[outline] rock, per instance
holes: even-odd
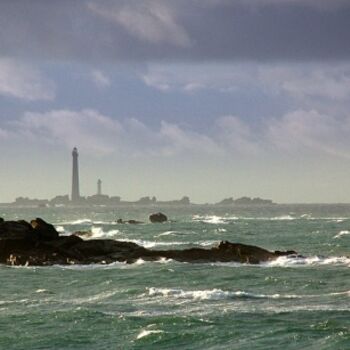
[[[166,215],[160,212],[152,214],[149,216],[149,220],[153,223],[159,223],[166,222],[168,219]]]
[[[36,219],[31,221],[31,225],[36,233],[38,234],[39,238],[39,239],[46,240],[52,240],[57,239],[59,235],[54,226],[50,224],[45,222],[44,220],[40,218],[36,218]]]
[[[135,220],[132,219],[124,221],[125,220],[119,219],[117,221],[118,224],[141,224],[144,222]]]
[[[21,221],[4,221],[0,223],[0,238],[21,239],[27,239],[31,238],[32,232],[33,230],[31,225],[27,222],[23,220],[19,220]]]
[[[131,219],[132,220],[128,220],[127,223],[130,224],[142,224],[143,222]]]
[[[150,250],[131,242],[118,241],[109,239],[98,239],[84,240],[76,234],[60,237],[54,227],[38,218],[29,223],[25,221],[5,221],[0,224],[0,263],[11,265],[28,265],[81,264],[123,262],[132,263],[139,259],[150,261],[158,260],[163,258],[192,263],[207,262],[236,262],[254,264],[269,261],[285,255],[296,255],[296,251],[278,251],[272,252],[256,246],[224,241],[210,249],[196,248],[181,250]]]

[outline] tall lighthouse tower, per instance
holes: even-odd
[[[71,201],[74,202],[78,202],[80,198],[79,183],[79,176],[78,157],[78,151],[76,147],[75,146],[72,152],[73,161],[72,172],[72,186]]]
[[[102,195],[102,183],[101,179],[98,179],[97,184],[97,195]]]

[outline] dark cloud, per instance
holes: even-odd
[[[160,61],[165,60],[184,61],[241,60],[263,61],[280,60],[320,61],[329,60],[348,60],[350,56],[350,47],[348,43],[350,30],[350,1],[334,0],[330,1],[318,0],[230,0],[151,0],[135,1],[131,0],[75,1],[62,0],[58,1],[36,0],[27,1],[13,0],[1,0],[0,5],[0,55],[27,58],[55,60],[102,61]]]

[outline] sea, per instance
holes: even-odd
[[[278,205],[250,207],[184,206],[153,207],[35,208],[0,208],[0,216],[8,220],[40,218],[52,223],[63,236],[79,230],[91,232],[85,239],[111,239],[134,242],[149,249],[183,249],[193,247],[209,248],[224,240],[256,245],[271,250],[295,250],[304,257],[295,258],[281,257],[274,261],[257,265],[233,263],[183,263],[170,260],[147,262],[140,260],[133,264],[122,263],[41,267],[20,267],[0,266],[0,349],[65,349],[183,349],[246,349],[309,349],[350,350],[350,205],[310,205]],[[163,211],[171,221],[161,224],[148,223],[149,213]],[[118,224],[118,218],[144,221],[140,225]]]

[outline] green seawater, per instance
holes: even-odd
[[[62,208],[8,209],[0,208],[0,216],[6,219],[28,219],[39,217],[53,223],[62,234],[83,230],[91,231],[91,237],[132,241],[153,249],[209,247],[221,240],[253,244],[272,250],[295,249],[306,258],[281,258],[276,261],[256,266],[233,263],[188,264],[173,261],[145,262],[141,260],[131,265],[120,263],[108,265],[35,267],[16,267],[0,266],[0,349],[260,349],[350,349],[350,205],[277,205],[257,208],[218,207],[114,208],[68,209]],[[164,211],[173,222],[161,224],[147,224],[148,214],[159,210]],[[139,225],[117,224],[117,218],[142,220],[147,223]]]

